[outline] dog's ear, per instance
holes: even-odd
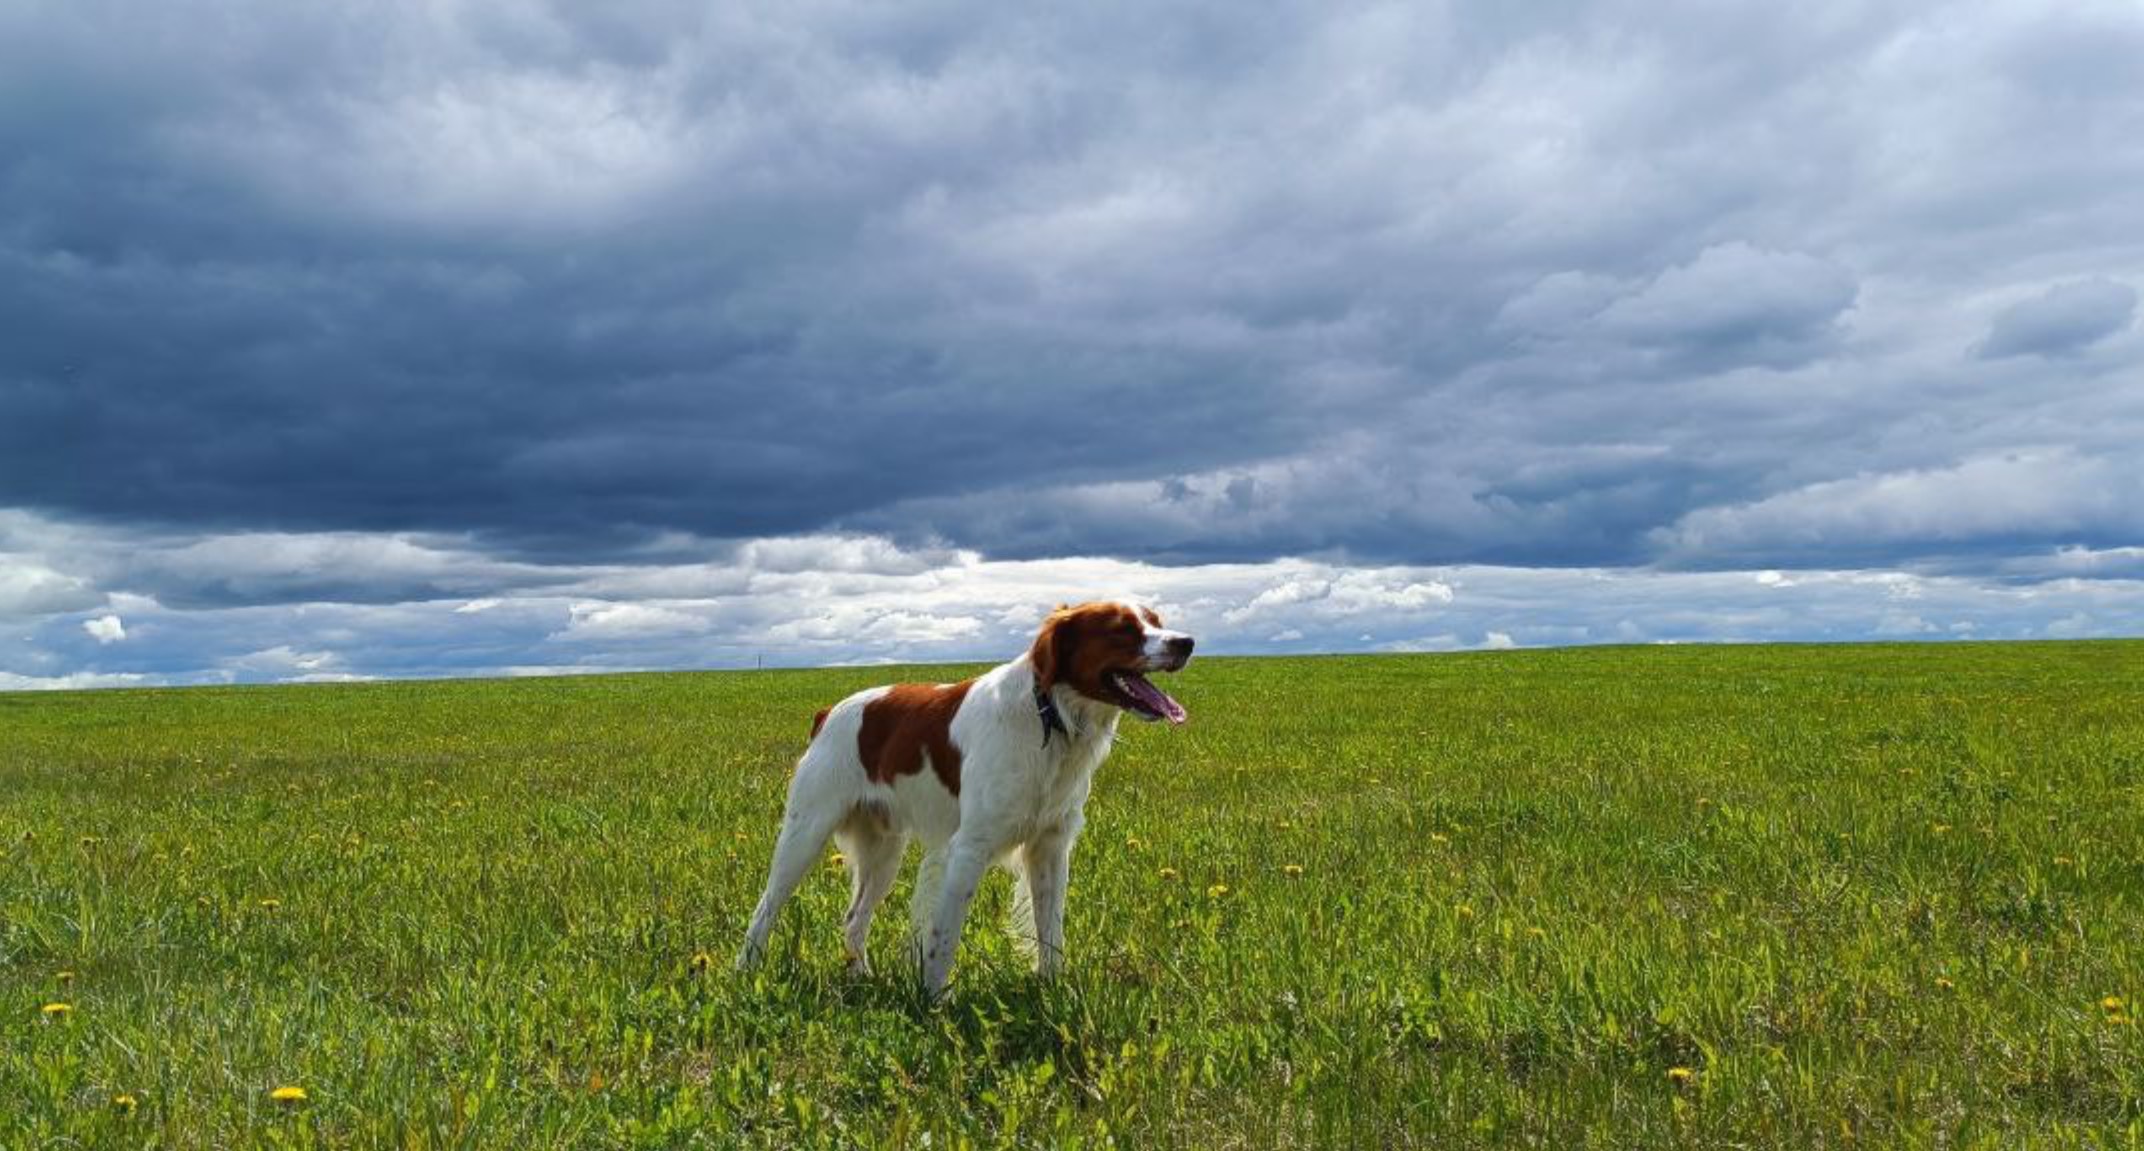
[[[1060,605],[1058,609],[1045,619],[1038,632],[1029,654],[1036,679],[1037,691],[1046,693],[1054,686],[1060,675],[1063,660],[1069,652],[1069,626],[1073,614],[1066,605]]]

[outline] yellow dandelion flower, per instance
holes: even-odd
[[[1217,899],[1224,897],[1229,894],[1229,887],[1225,884],[1216,883],[1210,886],[1207,891],[1208,898]]]
[[[1448,836],[1442,833],[1438,833],[1432,832],[1429,837],[1431,843],[1439,845],[1447,845],[1450,841]]]
[[[713,960],[709,953],[702,951],[694,954],[691,959],[690,964],[691,970],[696,974],[704,974],[713,966]]]
[[[100,838],[93,836],[82,836],[79,840],[79,846],[86,848],[92,847],[100,843]]]
[[[276,1102],[286,1104],[296,1104],[307,1100],[308,1094],[302,1086],[285,1085],[274,1088],[270,1093],[270,1098]]]
[[[828,866],[833,867],[839,867],[844,865],[846,861],[846,856],[842,853],[837,851],[830,856]]]
[[[1289,864],[1282,868],[1283,874],[1292,878],[1301,876],[1304,870],[1302,866],[1297,864]]]
[[[113,1110],[121,1116],[129,1116],[134,1113],[138,1105],[136,1097],[130,1094],[122,1093],[114,1096],[111,1102]]]
[[[1158,872],[1158,877],[1164,881],[1173,881],[1179,878],[1179,872],[1175,869],[1171,867],[1161,867]]]
[[[2110,995],[2101,1000],[2100,1004],[2103,1009],[2111,1012],[2121,1010],[2124,1006],[2124,1000],[2118,996]]]
[[[272,911],[278,909],[282,906],[281,899],[271,897],[259,900],[258,905],[261,909]]]
[[[1701,796],[1695,800],[1695,805],[1700,808],[1705,808],[1711,806],[1713,802],[1709,797]]]
[[[1955,989],[1955,983],[1950,979],[1946,977],[1937,977],[1935,980],[1935,985],[1939,990],[1946,991],[1951,991]]]
[[[1459,904],[1455,909],[1456,914],[1460,917],[1466,919],[1472,919],[1476,915],[1474,910],[1469,904]]]
[[[2053,865],[2062,867],[2073,866],[2075,862],[2074,858],[2066,855],[2057,855],[2053,857]]]
[[[1931,825],[1931,832],[1936,835],[1943,835],[1952,830],[1952,825],[1941,823],[1935,823]]]
[[[57,982],[63,986],[67,986],[72,984],[76,977],[74,972],[70,970],[61,970],[56,975]]]
[[[63,1019],[75,1010],[71,1004],[63,1002],[51,1002],[42,1006],[41,1013],[48,1019]]]
[[[1142,845],[1142,841],[1136,836],[1128,836],[1125,841],[1125,847],[1130,850],[1138,850]]]
[[[1673,1082],[1680,1084],[1691,1082],[1695,1076],[1694,1070],[1684,1066],[1676,1066],[1668,1069],[1666,1073],[1667,1078]]]
[[[1292,822],[1285,820],[1281,820],[1276,823],[1277,830],[1290,830],[1292,827]]]

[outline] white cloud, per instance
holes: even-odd
[[[899,647],[944,644],[982,635],[984,622],[968,615],[951,615],[883,608],[855,603],[827,605],[811,616],[783,621],[766,628],[764,635],[776,645],[856,647]]]
[[[83,630],[100,644],[109,644],[125,640],[127,635],[123,622],[119,616],[109,614],[82,621]]]
[[[586,642],[625,639],[705,634],[714,625],[706,616],[680,607],[649,604],[602,602],[579,602],[571,605],[567,626],[553,637]]]
[[[976,562],[975,553],[941,550],[907,550],[882,537],[851,535],[847,536],[810,536],[752,540],[739,549],[737,564],[753,571],[788,574],[815,573],[917,574],[941,566]]]
[[[351,671],[343,666],[343,658],[335,652],[326,650],[302,651],[288,644],[279,644],[218,660],[216,666],[230,678],[245,680],[265,679],[280,682],[337,682],[374,677]]]
[[[1897,472],[1818,482],[1746,504],[1695,511],[1654,536],[1669,552],[1715,558],[1764,555],[1819,557],[1884,552],[1899,544],[1958,545],[1985,538],[2033,539],[2050,548],[2081,536],[2144,533],[2144,471],[2124,461],[2055,449],[1974,458],[1946,468]]]
[[[525,678],[592,675],[629,671],[660,670],[643,667],[608,665],[574,664],[518,664],[496,669],[499,674],[514,678]]]
[[[0,691],[28,691],[73,690],[141,686],[153,682],[156,677],[135,673],[110,673],[72,672],[55,676],[36,676],[0,671]]]
[[[1918,614],[1891,609],[1880,616],[1872,630],[1874,635],[1884,637],[1903,637],[1923,635],[1940,630],[1937,626],[1925,620]]]
[[[1242,604],[1225,610],[1223,618],[1232,624],[1283,613],[1309,614],[1325,620],[1371,613],[1416,613],[1450,604],[1456,595],[1452,586],[1442,580],[1413,578],[1411,574],[1397,569],[1340,569],[1329,575],[1310,575],[1286,579],[1262,590]]]
[[[955,553],[936,563],[883,540],[851,554],[876,557],[850,571],[770,571],[745,568],[745,556],[779,554],[779,548],[731,548],[728,561],[652,562],[638,574],[648,586],[734,576],[741,591],[699,599],[586,598],[564,593],[552,573],[517,584],[514,568],[470,552],[472,571],[486,575],[482,597],[403,602],[172,606],[133,593],[115,592],[110,602],[125,611],[127,641],[83,657],[64,640],[84,633],[83,617],[65,613],[34,620],[15,652],[0,644],[0,670],[29,682],[190,682],[615,670],[1005,659],[1025,648],[1042,613],[1064,599],[1129,597],[1159,604],[1172,624],[1199,636],[1202,652],[1444,650],[1598,642],[1794,640],[2144,634],[2144,578],[2125,549],[2048,549],[2030,579],[1890,570],[1649,571],[1644,569],[1360,566],[1302,558],[1250,563],[1158,565],[1096,557],[998,562]],[[577,583],[614,579],[608,570],[576,573]]]
[[[0,508],[0,620],[86,610],[103,605],[106,597],[87,576],[56,569],[52,553],[65,551],[67,534],[53,529],[49,522],[26,512]]]
[[[2078,611],[2048,623],[2043,630],[2047,636],[2057,638],[2077,638],[2090,636],[2096,633],[2095,622],[2089,614],[2083,611]]]
[[[1331,585],[1329,581],[1292,579],[1275,585],[1260,592],[1247,603],[1226,613],[1224,617],[1232,624],[1249,618],[1261,610],[1289,606],[1328,597],[1331,593]]]
[[[1810,568],[1707,571],[1489,566],[1363,566],[1306,558],[1240,563],[1160,565],[1095,557],[1008,561],[902,547],[887,540],[845,543],[851,570],[752,568],[763,557],[811,553],[816,543],[720,546],[718,559],[698,558],[680,541],[675,562],[539,569],[523,581],[524,565],[501,564],[472,548],[440,549],[466,558],[467,571],[443,566],[436,582],[467,583],[482,595],[395,603],[172,604],[123,590],[107,597],[127,641],[83,648],[68,641],[96,631],[78,612],[29,618],[17,646],[0,645],[0,672],[41,683],[194,682],[613,670],[1007,659],[1025,648],[1042,613],[1064,599],[1133,597],[1157,604],[1172,623],[1199,636],[1202,652],[1438,650],[1599,642],[1798,640],[2144,634],[2144,566],[2130,548],[2049,547],[2015,574]],[[1961,497],[1939,493],[1892,501],[1888,485],[1872,481],[1860,489],[1756,510],[1867,531],[1898,523],[1918,530]],[[624,594],[633,586],[661,587],[713,583],[737,590],[688,599]],[[2016,476],[1997,467],[1995,479],[1966,472],[1966,488]],[[84,546],[114,554],[126,550],[117,536]],[[218,583],[221,573],[205,566],[193,574],[202,583]],[[254,556],[231,552],[241,570],[258,570]],[[613,594],[589,598],[579,590],[600,583]]]

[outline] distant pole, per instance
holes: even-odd
[[[756,653],[756,670],[764,670],[764,657],[763,653]]]

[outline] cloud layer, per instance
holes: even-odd
[[[841,579],[967,580],[1057,562],[1053,602],[1086,574],[1197,572],[1217,621],[1314,569],[1337,589],[1259,626],[1315,644],[1429,642],[1383,629],[1322,629],[1312,604],[1348,597],[1350,571],[1454,590],[1445,612],[1479,603],[1456,570],[1550,595],[1718,577],[1744,597],[1762,569],[1832,572],[1841,597],[1870,571],[1962,582],[1997,598],[2036,582],[2090,598],[2135,576],[2144,415],[2144,231],[2144,13],[2134,5],[1598,3],[1501,9],[1344,3],[1027,9],[1001,5],[394,3],[349,11],[247,0],[159,5],[33,0],[0,10],[0,509],[15,509],[0,562],[0,618],[42,620],[9,674],[65,678],[153,647],[149,620],[265,618],[254,647],[186,666],[316,677],[478,664],[367,659],[300,633],[301,604],[369,614],[498,601],[433,622],[514,666],[598,638],[620,658],[653,635],[819,651],[820,636],[851,636],[836,658],[991,647],[999,633],[920,606],[835,609]],[[738,624],[711,607],[793,576],[833,615]],[[1542,642],[1521,620],[1464,617],[1451,643]],[[547,603],[536,647],[499,629]],[[1590,639],[1616,621],[1541,604]],[[1844,614],[1761,634],[1846,635]]]
[[[154,541],[129,532],[63,529],[20,515],[0,517],[0,561],[81,570],[80,584],[107,588],[93,609],[0,615],[20,642],[0,645],[0,689],[202,682],[335,681],[376,677],[548,674],[655,668],[729,668],[899,661],[1002,660],[1024,650],[1044,611],[1065,596],[1129,596],[1152,602],[1214,654],[1461,650],[1589,643],[1732,642],[1774,640],[2067,638],[2144,633],[2144,548],[2061,551],[1997,578],[1940,572],[1793,570],[1706,571],[1345,564],[1304,558],[1175,566],[1097,557],[994,561],[971,551],[906,552],[882,539],[832,535],[761,540],[698,558],[542,565],[500,562],[460,538],[236,535]],[[380,589],[465,589],[464,594],[322,598],[323,586],[285,579],[291,555],[342,556]],[[206,555],[220,566],[210,579],[199,566]]]

